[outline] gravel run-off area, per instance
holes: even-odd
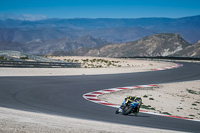
[[[183,82],[173,83],[163,84],[159,84],[158,87],[146,88],[142,88],[132,89],[114,92],[112,93],[100,95],[99,98],[100,100],[119,105],[123,102],[124,98],[128,96],[141,96],[142,98],[143,103],[141,107],[141,110],[145,110],[145,111],[163,114],[176,116],[194,119],[200,120],[200,80],[196,80],[196,81]]]

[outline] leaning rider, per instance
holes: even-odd
[[[127,96],[122,104],[122,106],[125,104],[132,103],[132,104],[134,108],[133,114],[134,113],[136,116],[139,112],[140,107],[142,103],[142,101],[141,96],[128,96],[128,98]]]

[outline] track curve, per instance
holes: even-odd
[[[72,117],[87,119],[125,124],[132,125],[149,127],[175,130],[179,131],[200,132],[200,123],[198,122],[177,119],[140,113],[140,115],[136,117],[134,116],[123,116],[114,114],[115,108],[108,107],[96,104],[83,99],[82,95],[88,92],[100,90],[108,88],[113,88],[122,86],[126,86],[142,84],[154,84],[174,82],[187,81],[192,80],[196,80],[200,79],[200,64],[188,63],[182,63],[185,67],[163,71],[143,72],[139,73],[121,74],[98,75],[66,76],[44,77],[0,77],[0,106],[3,107],[13,108],[23,110],[47,113]]]

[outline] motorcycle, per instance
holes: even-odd
[[[132,113],[137,114],[139,111],[139,107],[140,109],[139,104],[140,103],[134,102],[130,103],[126,103],[126,101],[124,101],[124,103],[114,112],[117,114],[122,113],[120,114],[127,115]]]

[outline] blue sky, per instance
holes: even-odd
[[[200,0],[1,0],[0,9],[0,17],[16,17],[20,18],[20,17],[36,19],[45,18],[129,18],[152,17],[166,17],[175,18],[189,16],[200,15]]]

